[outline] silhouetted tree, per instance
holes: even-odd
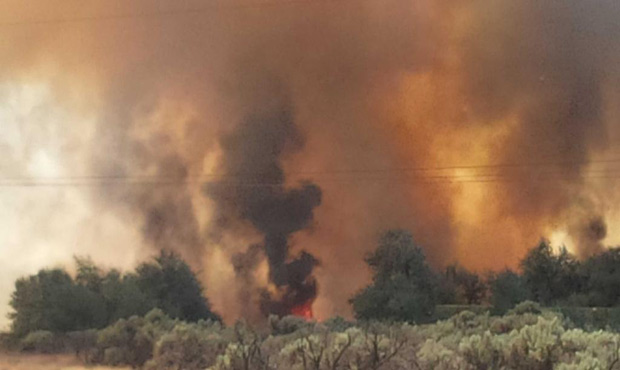
[[[76,257],[74,258],[76,265],[77,271],[75,281],[78,284],[83,286],[96,293],[100,293],[101,291],[103,280],[103,273],[101,269],[93,263],[93,261],[89,258]]]
[[[20,337],[32,331],[43,330],[54,332],[65,332],[106,326],[106,318],[105,303],[101,297],[84,286],[75,284],[72,278],[64,271],[59,269],[41,270],[38,274],[17,280],[10,302],[13,311],[10,315],[12,322],[12,331]]]
[[[175,254],[162,251],[160,255],[152,261],[140,265],[135,273],[122,274],[115,270],[111,270],[105,273],[90,260],[85,258],[76,258],[77,271],[75,279],[62,269],[41,270],[37,274],[17,280],[10,302],[13,311],[10,315],[12,322],[12,333],[19,337],[35,331],[47,331],[55,333],[63,333],[81,330],[101,328],[123,318],[143,315],[155,308],[159,308],[172,317],[194,322],[200,319],[220,319],[210,309],[208,302],[203,295],[203,288],[188,265]]]
[[[416,322],[424,322],[430,319],[434,311],[436,300],[436,283],[434,275],[426,262],[425,257],[420,247],[416,246],[410,233],[405,231],[396,230],[386,232],[380,239],[379,245],[376,251],[367,256],[366,261],[372,270],[374,275],[372,283],[353,297],[351,301],[356,317],[363,320],[381,319]]]
[[[451,265],[446,268],[445,273],[442,277],[443,282],[442,285],[445,286],[454,291],[454,301],[445,303],[474,304],[480,304],[486,293],[487,289],[486,285],[480,276],[458,265]]]
[[[503,313],[529,298],[529,292],[522,277],[518,274],[511,270],[507,269],[499,273],[492,275],[489,279],[489,286],[491,293],[491,302],[496,313]]]
[[[209,303],[203,294],[203,288],[190,267],[175,253],[162,250],[160,254],[152,261],[141,264],[136,270],[136,283],[140,290],[145,293],[148,298],[154,302],[155,306],[171,317],[191,321],[196,321],[200,319],[220,319],[210,309]]]
[[[611,307],[620,305],[620,248],[612,248],[591,257],[582,263],[582,273],[587,282],[583,294],[585,297],[586,304],[593,306]]]
[[[526,285],[530,292],[532,299],[544,305],[554,304],[566,299],[577,292],[581,291],[584,283],[583,278],[579,273],[579,262],[563,248],[555,255],[548,241],[542,240],[538,246],[529,251],[525,258],[521,262],[521,266]]]
[[[108,315],[108,323],[112,323],[122,318],[128,318],[135,315],[142,316],[157,306],[154,298],[148,296],[138,285],[136,274],[132,273],[121,275],[119,271],[115,270],[111,270],[103,277],[101,292],[105,299]]]

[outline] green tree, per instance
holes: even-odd
[[[454,290],[454,302],[446,302],[446,303],[469,304],[480,304],[486,293],[487,287],[483,280],[475,273],[471,272],[464,268],[458,265],[452,265],[447,267],[444,275],[442,278],[443,282],[441,284],[444,291],[448,286],[450,290]]]
[[[136,282],[138,287],[150,299],[154,302],[156,307],[162,310],[171,317],[191,321],[196,321],[202,319],[214,319],[219,320],[218,316],[211,311],[209,303],[203,294],[203,288],[190,267],[175,253],[162,250],[160,254],[152,261],[141,264],[136,271]]]
[[[78,284],[83,286],[96,293],[100,293],[101,291],[103,280],[103,273],[101,269],[93,263],[93,262],[90,258],[78,257],[74,257],[75,262],[77,271],[75,281]]]
[[[101,293],[105,299],[108,316],[108,323],[112,323],[122,318],[128,318],[135,315],[142,316],[151,310],[156,306],[156,302],[143,291],[139,288],[137,276],[133,273],[121,275],[119,271],[112,269],[103,278],[101,285]]]
[[[620,305],[620,248],[612,248],[591,257],[584,262],[582,273],[587,281],[583,294],[587,296],[585,304],[602,307],[610,307]]]
[[[581,291],[584,282],[582,277],[579,273],[580,268],[579,263],[574,257],[569,254],[565,248],[561,249],[559,254],[554,254],[552,249],[548,241],[542,240],[538,246],[529,251],[525,258],[521,262],[521,266],[526,285],[530,292],[532,298],[536,301],[544,305],[556,304],[561,301],[565,300],[572,295]]]
[[[75,258],[77,268],[75,279],[62,269],[41,269],[37,274],[17,280],[10,302],[11,308],[12,332],[20,338],[32,331],[48,331],[54,333],[64,333],[89,329],[98,329],[124,318],[135,316],[142,316],[154,308],[160,308],[172,317],[190,321],[196,321],[202,319],[219,319],[210,309],[208,302],[202,293],[202,286],[187,264],[175,254],[162,251],[160,255],[152,261],[140,265],[135,273],[122,274],[116,270],[105,272],[87,258]]]
[[[512,270],[507,269],[499,273],[492,275],[489,280],[489,285],[491,293],[491,302],[496,313],[504,313],[518,304],[528,299],[529,293],[523,278]]]
[[[19,336],[23,336],[32,331],[43,330],[54,332],[64,332],[103,327],[106,323],[106,316],[105,305],[102,298],[84,286],[75,283],[71,277],[63,269],[53,269],[51,270],[41,270],[38,274],[17,280],[15,284],[15,290],[12,295],[10,303],[13,311],[10,315],[12,322],[12,332]]]
[[[436,300],[435,277],[426,262],[424,254],[420,247],[416,246],[410,233],[402,230],[387,231],[380,239],[379,246],[374,252],[367,256],[366,261],[373,272],[373,279],[371,284],[354,296],[351,300],[356,317],[363,320],[382,319],[415,322],[424,322],[430,320],[435,308]]]

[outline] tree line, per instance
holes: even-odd
[[[480,275],[456,264],[436,270],[427,263],[423,250],[408,231],[392,230],[381,235],[377,248],[365,258],[373,276],[371,283],[352,297],[350,301],[356,319],[363,321],[376,320],[421,323],[437,320],[436,305],[486,305],[499,315],[521,302],[531,300],[546,306],[612,307],[620,305],[620,249],[614,248],[580,261],[563,249],[555,253],[548,242],[544,240],[528,252],[521,262],[519,271],[508,270]],[[219,320],[219,316],[213,312],[196,275],[180,257],[172,252],[162,251],[157,257],[138,266],[134,271],[125,274],[113,269],[106,272],[88,259],[76,258],[77,271],[74,277],[62,269],[44,269],[33,275],[17,280],[11,299],[11,333],[19,338],[36,331],[61,333],[104,328],[122,319],[143,315],[156,308],[171,318],[189,322],[204,320]]]
[[[11,333],[21,338],[32,331],[46,331],[60,333],[103,328],[123,318],[134,316],[142,316],[153,309],[158,308],[170,317],[188,321],[197,321],[201,319],[219,320],[218,316],[212,312],[208,301],[203,294],[203,288],[189,266],[177,255],[171,252],[163,251],[153,260],[141,264],[132,272],[123,274],[114,269],[105,272],[88,259],[76,258],[77,272],[73,278],[65,269],[42,269],[37,274],[22,278],[17,280],[10,301],[12,311],[9,315],[12,322]]]
[[[374,275],[371,284],[356,294],[351,301],[356,318],[364,320],[373,319],[404,321],[422,323],[435,319],[434,311],[436,304],[467,305],[489,305],[496,314],[502,314],[519,303],[528,300],[537,302],[544,306],[577,307],[620,307],[620,248],[611,248],[580,261],[563,247],[556,253],[547,240],[543,240],[528,252],[520,262],[518,271],[507,269],[503,271],[480,275],[457,265],[451,265],[442,270],[434,270],[427,264],[422,248],[417,245],[409,232],[400,230],[386,232],[380,239],[378,248],[365,258]]]

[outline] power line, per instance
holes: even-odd
[[[117,183],[113,184],[91,183],[47,183],[9,184],[0,184],[0,188],[52,188],[105,187],[110,187],[110,185],[119,186],[137,186],[159,188],[184,186],[188,184],[187,182],[175,182],[159,183],[152,182],[148,183]],[[430,185],[455,184],[491,184],[514,183],[522,183],[526,182],[525,180],[513,179],[468,180],[456,180],[443,180],[391,181],[397,184],[426,184]],[[240,184],[218,183],[218,185],[223,186],[239,188],[275,188],[283,186],[282,184],[256,183],[252,184]],[[557,185],[548,179],[537,179],[533,181],[528,180],[527,183],[533,183],[549,184],[551,187]],[[608,177],[589,178],[588,180],[598,179],[613,180],[613,181],[620,180],[620,176],[606,176]],[[354,184],[354,186],[365,184],[368,182],[349,182]]]
[[[0,22],[0,27],[9,27],[76,23],[101,22],[116,20],[143,19],[147,19],[197,15],[219,11],[270,8],[283,6],[302,5],[310,5],[320,3],[334,3],[350,1],[365,1],[363,0],[276,0],[249,2],[232,4],[226,3],[226,4],[221,1],[214,1],[209,4],[196,8],[161,10],[153,12],[132,13],[86,16],[81,17],[14,21],[4,22]]]
[[[127,179],[87,181],[44,181],[40,180],[0,182],[0,187],[99,187],[122,186],[147,186],[152,187],[175,186],[183,186],[193,184],[209,186],[247,188],[268,187],[279,187],[286,185],[281,182],[262,182],[219,180],[221,181],[204,181],[187,179],[165,180],[160,179],[146,180],[131,180]],[[483,175],[424,176],[404,177],[356,177],[336,179],[331,179],[333,183],[361,183],[376,182],[415,183],[437,184],[446,183],[495,183],[528,182],[543,182],[553,184],[555,180],[570,180],[576,178],[567,174],[556,174],[556,176],[549,176],[549,174],[538,174],[534,177],[505,175],[500,176],[483,174]],[[587,180],[606,179],[620,179],[620,171],[608,171],[594,174],[578,175],[579,179]]]
[[[476,170],[529,170],[533,168],[557,167],[553,169],[548,169],[536,172],[537,175],[544,174],[554,174],[571,169],[576,166],[620,163],[620,158],[616,159],[608,159],[579,162],[543,162],[521,163],[482,164],[474,165],[458,165],[427,167],[412,167],[390,168],[335,170],[301,171],[286,172],[286,176],[351,175],[359,175],[411,173],[421,172],[423,173],[443,171]],[[109,175],[95,175],[52,177],[0,177],[0,182],[14,181],[19,182],[54,181],[59,182],[84,181],[129,181],[134,182],[159,181],[199,181],[217,178],[219,182],[238,179],[239,177],[264,176],[264,172],[250,172],[226,173],[219,173],[215,172],[203,174],[183,176],[175,175],[135,175],[131,176],[123,174]],[[453,175],[445,174],[427,174],[417,175],[418,177],[435,178],[510,176],[516,173],[499,172],[497,173],[457,174]],[[586,170],[585,173],[609,174],[620,170],[618,169]]]

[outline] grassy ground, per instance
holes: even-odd
[[[93,370],[123,370],[129,368],[114,368],[98,366],[86,366],[73,356],[71,355],[41,355],[29,354],[7,353],[0,353],[0,370],[82,370],[86,369]]]

